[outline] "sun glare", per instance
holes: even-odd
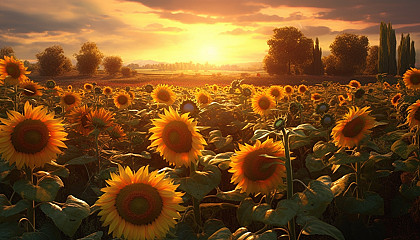
[[[217,47],[212,45],[206,45],[208,46],[203,46],[201,49],[200,56],[197,57],[202,61],[207,61],[212,63],[218,61],[219,55]]]

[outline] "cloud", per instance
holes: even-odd
[[[236,21],[243,22],[280,22],[285,20],[285,18],[277,15],[270,15],[259,13],[255,13],[257,14],[243,15],[236,18]]]
[[[201,14],[219,16],[226,16],[244,14],[250,14],[259,12],[264,6],[264,5],[256,1],[242,0],[198,0],[155,0],[127,0],[125,1],[136,2],[141,3],[141,4],[150,8],[155,9],[172,12],[177,11],[192,12],[190,13]]]
[[[230,31],[226,31],[219,34],[228,35],[244,35],[253,33],[253,31],[247,30],[245,30],[241,28],[236,28]]]
[[[183,31],[183,29],[176,27],[165,27],[164,25],[157,23],[153,23],[148,25],[144,28],[144,30],[149,31],[153,31],[174,32],[179,32]]]
[[[310,37],[318,37],[316,36],[331,34],[331,30],[329,27],[325,26],[304,26],[304,27],[300,29],[305,36]]]
[[[164,12],[160,12],[154,11],[156,12],[150,12],[157,14],[161,18],[177,21],[186,24],[195,24],[199,23],[212,24],[224,21],[226,21],[222,18],[217,18],[206,16],[208,17],[204,17],[193,14],[187,13],[180,13]]]

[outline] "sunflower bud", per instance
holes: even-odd
[[[57,83],[53,80],[47,80],[46,85],[47,88],[51,89],[55,88],[56,84]]]

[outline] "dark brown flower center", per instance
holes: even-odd
[[[260,156],[260,155],[265,154],[268,152],[264,149],[260,149],[253,152],[248,153],[245,158],[243,162],[243,166],[242,166],[244,173],[245,177],[253,181],[265,180],[272,176],[276,169],[276,165],[266,166],[275,161],[275,159],[268,158]]]
[[[346,137],[352,138],[358,136],[356,135],[360,134],[363,129],[365,125],[365,122],[363,118],[359,116],[346,123],[342,131],[343,135]]]
[[[164,102],[168,102],[170,99],[170,95],[168,91],[164,90],[160,90],[157,94],[157,98],[162,101]]]
[[[413,74],[412,76],[411,74],[410,81],[412,84],[412,85],[416,85],[420,84],[420,74]]]
[[[63,100],[66,105],[73,105],[76,101],[76,97],[74,95],[70,94],[66,95],[63,98]]]
[[[271,95],[275,97],[281,96],[280,95],[280,91],[276,88],[271,90]]]
[[[163,130],[162,137],[163,141],[168,148],[177,153],[183,153],[188,152],[191,150],[192,146],[192,134],[190,130],[188,128],[187,124],[181,121],[173,121],[171,122],[170,122],[165,126]]]
[[[10,63],[7,63],[6,67],[6,71],[8,75],[12,76],[14,78],[18,78],[20,75],[21,74],[20,69],[18,64],[12,62],[8,62]]]
[[[266,110],[269,109],[269,108],[271,104],[270,100],[266,97],[265,96],[261,97],[258,101],[258,105],[262,110]]]
[[[398,94],[393,97],[392,102],[394,104],[398,103],[399,99],[400,101],[401,96],[402,95]]]
[[[120,105],[124,105],[128,103],[128,98],[124,95],[120,95],[117,97],[117,101]]]
[[[153,187],[147,184],[139,183],[128,185],[121,189],[116,198],[116,202],[115,206],[120,216],[125,220],[135,225],[146,225],[151,223],[155,221],[160,215],[162,211],[163,207],[163,202],[161,197],[158,191]]]
[[[300,88],[299,86],[299,92],[304,93],[306,91],[306,87],[301,86]]]
[[[81,117],[81,124],[83,128],[88,128],[89,124],[88,125],[89,121],[89,118],[88,120],[87,114],[83,114]]]
[[[47,146],[50,136],[50,132],[47,126],[42,121],[38,120],[26,119],[15,126],[11,135],[11,141],[13,146],[17,152],[25,153],[29,154],[33,154],[37,153],[41,151]]]
[[[291,93],[292,92],[292,88],[290,87],[286,87],[285,90],[287,93]]]

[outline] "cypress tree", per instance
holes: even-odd
[[[396,56],[396,40],[395,31],[396,30],[392,29],[392,26],[390,22],[388,25],[388,49],[389,57],[388,70],[387,72],[391,75],[396,75],[397,71]]]
[[[313,74],[316,75],[322,75],[323,73],[323,69],[321,57],[322,55],[322,51],[320,47],[319,46],[319,39],[317,38],[316,37],[315,46],[313,50]]]
[[[388,38],[389,34],[388,33],[388,29],[387,25],[383,22],[381,22],[380,29],[380,41],[378,59],[378,72],[381,73],[388,73],[389,67],[389,55]]]
[[[415,67],[416,57],[416,53],[414,45],[414,41],[411,41],[410,56],[410,62],[409,67],[413,67],[413,68]]]
[[[405,73],[408,68],[409,70],[411,54],[410,51],[410,35],[404,36],[404,34],[401,34],[400,46],[398,48],[398,74],[401,76]]]

